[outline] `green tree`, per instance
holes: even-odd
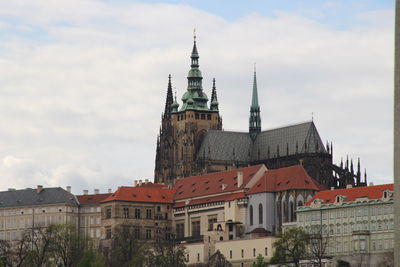
[[[305,255],[309,241],[308,235],[302,230],[298,228],[290,228],[284,232],[279,234],[279,239],[274,244],[275,252],[270,262],[276,264],[283,263],[290,263],[297,267],[300,266],[299,262]]]
[[[77,267],[105,267],[106,265],[105,261],[101,254],[94,250],[95,249],[90,248],[84,252],[83,256],[77,265]]]
[[[54,260],[56,265],[60,267],[69,267],[76,266],[82,257],[85,249],[85,244],[84,240],[80,238],[77,228],[73,225],[67,224],[62,224],[58,225],[54,225],[54,231],[52,248],[52,252]]]
[[[137,240],[134,234],[132,227],[126,226],[119,226],[114,228],[114,231],[111,244],[111,248],[109,260],[109,265],[112,267],[123,267],[140,266],[144,266],[148,260],[149,256],[149,247],[147,243],[142,243]]]
[[[186,251],[185,247],[171,240],[160,240],[155,242],[153,246],[153,252],[150,256],[149,260],[150,266],[167,267],[173,266],[176,267],[182,267],[186,266]]]
[[[251,265],[253,266],[251,267],[263,267],[267,266],[266,261],[265,263],[264,257],[260,254],[259,254],[256,259],[256,263]]]

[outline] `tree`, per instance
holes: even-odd
[[[86,250],[83,255],[81,259],[77,265],[77,267],[104,267],[106,266],[105,261],[101,254],[100,254],[96,251],[94,249],[90,248],[91,249]]]
[[[223,254],[218,250],[209,258],[208,265],[206,266],[211,267],[230,267],[233,265],[228,261],[227,261]]]
[[[28,266],[35,266],[40,267],[48,265],[53,249],[54,240],[56,229],[55,225],[51,225],[47,227],[35,227],[31,229],[31,249],[27,258]]]
[[[263,267],[267,266],[266,262],[264,261],[264,257],[260,254],[259,254],[256,259],[256,263],[251,265],[253,266],[251,267]]]
[[[69,267],[76,266],[82,257],[85,248],[85,244],[84,240],[80,238],[77,228],[73,225],[67,224],[62,224],[60,225],[54,225],[54,230],[52,250],[55,262],[57,266],[62,267]]]
[[[108,260],[111,267],[123,267],[140,266],[144,266],[147,261],[149,256],[148,243],[140,243],[136,238],[132,227],[124,226],[119,226],[114,228],[114,233],[112,238],[110,256]]]
[[[340,267],[351,267],[350,263],[346,261],[338,259],[337,261],[337,265],[335,266]]]
[[[270,263],[280,264],[278,263],[292,263],[294,266],[298,267],[300,266],[299,262],[305,255],[309,241],[308,235],[302,230],[298,228],[291,228],[278,235],[279,239],[274,243],[275,251],[273,256]]]
[[[314,266],[318,266],[321,267],[323,266],[323,259],[326,258],[326,253],[328,248],[329,240],[329,236],[328,234],[324,235],[322,231],[322,227],[318,227],[320,228],[312,234],[308,234],[308,253],[310,261],[312,262]]]
[[[171,266],[178,267],[185,267],[186,257],[186,250],[184,246],[180,245],[174,241],[170,240],[158,240],[153,246],[153,252],[150,256],[149,260],[150,266],[167,267]]]

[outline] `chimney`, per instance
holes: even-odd
[[[88,195],[88,190],[83,190],[83,194],[86,195]]]
[[[36,188],[37,193],[39,193],[43,190],[43,186],[41,185],[37,185],[37,190]]]
[[[330,190],[335,190],[335,187],[331,187]]]
[[[94,194],[99,194],[99,189],[94,189]]]
[[[240,188],[243,184],[243,172],[237,172],[237,187]]]
[[[139,180],[138,185],[141,186],[142,184],[142,180]]]
[[[346,187],[346,189],[352,188],[352,184],[347,184]]]
[[[8,188],[8,191],[16,191],[16,189],[14,188]]]
[[[371,182],[370,181],[369,186],[374,186],[374,184],[375,183]]]
[[[145,179],[145,184],[146,184],[150,181],[148,179]]]
[[[112,190],[110,189],[108,189],[108,193],[112,193]]]
[[[71,186],[67,186],[66,188],[67,192],[71,193]]]
[[[134,187],[138,186],[138,181],[136,180],[134,180]]]
[[[226,189],[227,185],[228,184],[223,184],[221,185],[222,191]]]

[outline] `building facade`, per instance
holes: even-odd
[[[318,236],[322,236],[322,244],[326,246],[326,257],[340,258],[358,266],[379,266],[388,253],[392,253],[394,247],[393,184],[387,185],[383,185],[322,191],[314,196],[305,206],[301,207],[297,210],[297,226],[302,228],[307,232]]]
[[[38,185],[36,189],[29,188],[20,190],[10,189],[7,191],[0,192],[0,239],[7,240],[11,242],[19,240],[24,232],[30,229],[40,227],[46,227],[52,224],[71,224],[78,227],[79,204],[75,196],[66,190],[59,187],[52,188],[48,188]]]
[[[261,111],[258,100],[258,93],[256,72],[254,72],[250,110],[248,132],[235,132],[222,130],[222,123],[214,78],[212,89],[211,102],[208,107],[208,98],[202,88],[202,75],[199,69],[199,56],[195,38],[191,56],[191,68],[188,74],[188,84],[187,89],[182,98],[181,108],[172,93],[171,75],[169,77],[166,101],[159,134],[157,140],[154,181],[158,183],[174,184],[177,178],[186,177],[212,172],[224,171],[253,165],[264,164],[269,170],[302,164],[311,177],[326,187],[345,188],[349,183],[353,186],[363,186],[367,185],[366,174],[362,178],[359,161],[355,171],[352,160],[336,165],[332,162],[333,152],[332,143],[324,145],[313,121],[295,124],[288,126],[263,131],[261,127]]]

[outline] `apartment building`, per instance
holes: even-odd
[[[0,192],[0,239],[11,241],[19,240],[23,232],[32,227],[44,227],[53,224],[69,223],[78,226],[78,207],[79,203],[76,197],[70,193],[70,187],[65,190],[59,187],[48,188],[38,185],[36,189],[28,188],[20,190],[10,189],[7,191]]]
[[[166,188],[164,185],[145,182],[132,187],[123,186],[103,200],[101,202],[101,224],[102,228],[101,235],[101,243],[104,247],[108,247],[117,226],[130,227],[133,229],[135,239],[140,240],[153,240],[171,237],[172,225],[172,213],[173,197],[175,190]]]
[[[76,196],[79,202],[79,225],[80,233],[89,240],[91,240],[96,247],[98,247],[101,239],[102,224],[101,219],[101,202],[111,195],[110,189],[108,193],[100,193],[98,189],[94,189],[94,194],[88,194],[88,190],[84,190],[83,195],[78,195]]]
[[[393,197],[393,184],[332,190],[322,191],[317,194],[304,206],[297,209],[297,226],[302,228],[307,232],[322,236],[323,243],[327,245],[326,255],[335,259],[338,258],[348,261],[352,264],[358,264],[362,266],[379,266],[380,261],[384,260],[387,254],[393,252],[394,242]]]

